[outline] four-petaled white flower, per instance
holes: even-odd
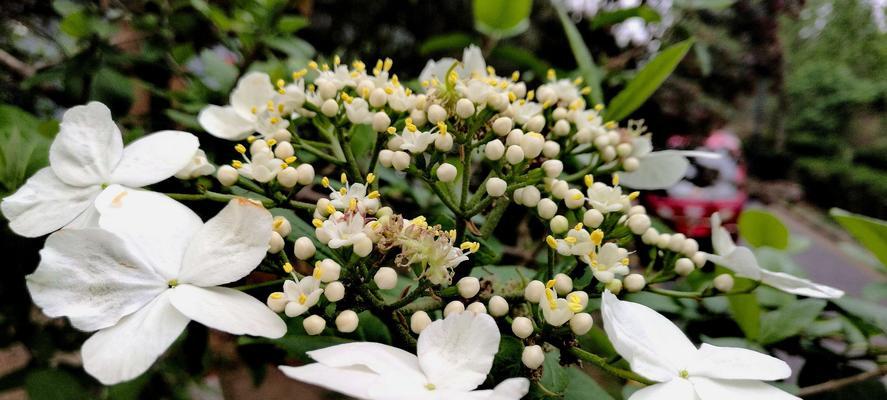
[[[614,243],[609,242],[602,245],[599,250],[586,258],[582,256],[582,260],[588,263],[596,279],[602,282],[607,283],[611,281],[616,277],[621,277],[629,273],[628,263],[629,265],[628,251]]]
[[[650,135],[640,135],[631,139],[632,151],[631,156],[639,159],[639,167],[635,171],[619,173],[621,184],[634,189],[651,190],[670,188],[683,179],[690,165],[688,157],[707,158],[719,158],[720,154],[703,151],[669,150],[653,151]]]
[[[325,221],[323,221],[321,226],[315,229],[316,236],[321,242],[333,249],[351,246],[361,243],[372,242],[366,233],[365,226],[365,220],[362,214],[355,212],[350,212],[344,213],[336,211]]]
[[[800,399],[763,382],[784,379],[791,375],[791,370],[786,363],[776,358],[746,349],[715,346],[704,344],[698,349],[671,321],[649,308],[640,304],[620,300],[609,291],[605,291],[602,298],[602,312],[605,330],[615,349],[630,365],[633,371],[658,383],[639,390],[631,395],[630,400],[735,400],[756,399],[779,400]]]
[[[786,273],[769,271],[760,267],[753,252],[745,246],[736,246],[729,232],[721,225],[720,214],[716,213],[711,216],[712,244],[716,254],[706,254],[706,259],[733,271],[737,276],[754,280],[786,292],[809,297],[822,298],[841,298],[845,292],[835,288],[815,283]]]
[[[580,304],[577,297],[574,297],[569,300],[564,298],[558,298],[557,294],[554,288],[556,280],[551,280],[547,282],[545,291],[542,299],[540,299],[540,305],[545,321],[552,326],[561,326],[572,318],[576,312],[580,312],[584,307],[579,308]]]
[[[222,331],[275,338],[282,336],[286,330],[284,322],[261,302],[238,290],[219,286],[239,279],[250,273],[265,256],[272,230],[272,216],[262,206],[245,199],[234,199],[217,215],[205,223],[187,207],[161,194],[111,185],[95,201],[100,229],[62,230],[51,235],[41,253],[41,261],[36,271],[27,277],[27,285],[34,301],[50,317],[69,317],[73,326],[84,331],[98,331],[84,343],[81,352],[85,370],[104,384],[112,384],[132,379],[145,372],[175,340],[192,320]]]
[[[424,132],[413,127],[406,127],[402,132],[400,136],[403,141],[400,147],[403,150],[408,151],[413,154],[421,154],[427,149],[430,144],[434,143],[436,138],[435,133],[429,132]]]
[[[595,244],[592,242],[590,233],[581,227],[577,227],[568,231],[567,236],[563,239],[556,239],[556,250],[560,255],[567,256],[588,256],[595,251]]]
[[[512,378],[504,381],[491,390],[474,390],[486,380],[499,346],[500,333],[493,318],[486,314],[477,314],[467,311],[431,323],[419,336],[416,355],[394,347],[372,342],[349,343],[307,352],[317,363],[296,367],[280,366],[283,373],[294,379],[317,385],[360,399],[377,400],[406,399],[413,400],[516,400],[526,395],[529,389],[529,381],[525,378]]]
[[[357,211],[362,214],[371,213],[375,213],[379,208],[381,204],[378,193],[367,193],[367,185],[360,183],[349,184],[346,182],[344,187],[339,190],[333,190],[329,195],[330,203],[335,209],[344,211],[348,210],[353,211]]]
[[[613,187],[607,185],[601,182],[594,182],[587,190],[587,200],[589,205],[604,214],[619,211],[630,207],[630,201],[627,196],[623,195],[621,187],[617,186]]]
[[[288,317],[296,317],[304,313],[318,302],[323,291],[320,287],[320,282],[312,276],[307,276],[300,280],[288,280],[284,282],[283,289],[283,293],[287,300],[284,311]]]
[[[284,161],[277,158],[269,148],[264,148],[253,154],[251,158],[239,168],[239,174],[246,178],[253,179],[259,182],[265,183],[269,182],[275,178],[279,172],[283,170],[284,166]]]
[[[419,75],[419,81],[429,81],[436,79],[441,82],[445,82],[447,78],[447,73],[454,63],[458,63],[453,70],[458,76],[462,80],[477,76],[483,77],[487,75],[486,66],[481,49],[473,44],[463,50],[463,56],[461,62],[452,58],[446,57],[439,60],[429,60]]]
[[[230,105],[226,106],[210,105],[202,109],[198,115],[198,122],[209,133],[219,138],[235,141],[243,140],[257,131],[265,136],[272,136],[279,130],[288,128],[289,123],[285,118],[303,104],[305,100],[305,95],[301,90],[301,85],[292,84],[287,86],[282,94],[275,89],[268,75],[260,72],[252,72],[245,75],[238,81],[237,85],[230,95]]]
[[[151,134],[133,142],[124,148],[120,131],[112,119],[110,111],[104,104],[92,102],[86,105],[71,108],[63,116],[59,132],[52,144],[49,153],[50,166],[39,170],[14,194],[3,199],[0,209],[5,217],[10,220],[9,227],[21,236],[34,237],[45,235],[76,221],[76,226],[87,226],[95,216],[92,202],[104,187],[114,183],[136,188],[153,184],[171,177],[189,164],[198,149],[198,139],[190,133],[178,131],[162,131]]]

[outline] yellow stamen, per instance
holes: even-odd
[[[376,175],[373,173],[369,173],[366,178],[366,180],[368,184],[372,184],[375,180],[376,179]]]
[[[329,178],[325,176],[321,179],[321,183],[322,187],[327,188],[329,188],[330,184]]]
[[[319,220],[321,219],[314,219],[313,218],[312,223],[316,228],[320,228],[323,224],[323,221]]]
[[[590,238],[592,242],[595,246],[600,246],[604,237],[604,233],[601,229],[597,229],[591,233]]]
[[[614,186],[618,186],[619,184],[619,175],[617,174],[613,174],[612,177],[612,185]]]
[[[236,144],[234,148],[236,152],[241,153],[239,154],[244,154],[246,153],[246,149],[244,145],[240,144]]]
[[[553,236],[549,235],[546,238],[546,242],[552,249],[556,249],[557,247],[557,242],[555,238]]]
[[[376,199],[380,197],[380,195],[379,191],[373,191],[367,195],[367,198],[372,199]]]
[[[289,164],[291,164],[298,160],[296,156],[290,156],[286,158],[285,159],[284,161]]]
[[[291,263],[287,262],[285,264],[284,262],[282,269],[283,267],[284,272],[289,273],[290,273],[293,271],[293,267]]]
[[[299,295],[298,302],[303,305],[307,302],[307,296],[303,293]]]
[[[235,169],[239,169],[243,166],[241,161],[237,160],[233,160],[231,164]]]
[[[593,175],[585,175],[584,178],[584,182],[587,187],[591,187],[592,186],[594,182],[594,178]]]

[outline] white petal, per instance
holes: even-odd
[[[117,324],[96,333],[83,344],[81,352],[85,370],[105,385],[110,385],[133,379],[146,371],[156,360],[176,339],[187,326],[189,319],[170,305],[168,293],[163,293],[140,310],[124,318]]]
[[[35,272],[27,277],[27,285],[33,301],[50,317],[68,316],[75,328],[87,331],[102,329],[117,323],[121,318],[136,311],[166,289],[165,281],[128,250],[119,238],[111,233],[99,229],[63,230],[50,235],[40,253],[41,261]]]
[[[59,180],[51,168],[47,167],[38,171],[20,188],[13,194],[3,199],[0,209],[5,217],[10,221],[9,226],[17,234],[28,237],[38,237],[52,232],[65,226],[90,207],[92,200],[101,190],[99,186],[91,186],[85,187],[71,186]]]
[[[717,212],[711,215],[711,237],[714,250],[716,254],[724,256],[732,253],[736,246],[730,234],[726,229],[722,227],[720,215]]]
[[[338,368],[347,367],[362,367],[378,375],[397,376],[409,381],[424,381],[425,377],[420,369],[417,356],[398,348],[378,343],[368,342],[352,342],[307,352],[311,358],[325,365]]]
[[[267,102],[275,97],[277,93],[271,83],[270,78],[267,74],[259,72],[251,72],[241,78],[238,82],[230,97],[230,104],[241,118],[249,118],[253,113],[252,107],[260,109],[267,106]]]
[[[476,314],[472,312],[462,312],[434,322],[423,330],[418,340],[417,354],[421,368],[431,383],[441,388],[471,391],[484,382],[492,366],[494,356],[498,351],[500,336],[499,330],[493,318],[486,314]]]
[[[207,132],[216,137],[228,140],[243,140],[255,130],[255,123],[250,120],[242,118],[236,112],[233,107],[228,106],[222,107],[214,105],[209,105],[201,110],[198,116],[198,122]]]
[[[125,240],[127,246],[141,259],[167,280],[177,279],[185,252],[191,239],[203,224],[199,217],[184,205],[162,194],[136,189],[131,189],[118,185],[111,185],[96,199],[95,206],[100,215],[99,224],[101,228],[113,232]]]
[[[369,399],[368,389],[373,387],[379,379],[378,375],[363,368],[334,368],[318,363],[314,363],[298,367],[280,366],[279,369],[290,378],[338,392],[359,399]]]
[[[233,334],[259,336],[271,338],[278,338],[284,335],[286,331],[286,325],[277,314],[272,311],[262,302],[244,293],[234,289],[221,287],[203,288],[182,283],[171,290],[171,303],[181,312],[190,318],[206,326]]]
[[[524,397],[529,391],[530,383],[528,379],[524,378],[511,378],[505,380],[499,384],[493,389],[493,393],[489,400],[518,400]]]
[[[111,174],[110,182],[117,183],[131,187],[142,187],[159,182],[171,177],[190,163],[199,145],[197,138],[190,133],[179,131],[161,131],[146,136],[131,143],[124,148],[122,157]]]
[[[687,379],[676,378],[666,382],[648,386],[633,393],[628,400],[699,400],[692,385]]]
[[[678,152],[672,151],[659,151],[650,153],[640,159],[639,168],[632,172],[624,172],[619,174],[620,184],[631,188],[649,190],[669,188],[681,180],[685,175],[690,162],[682,155]]]
[[[50,148],[49,155],[50,164],[57,176],[66,183],[77,186],[95,185],[107,182],[113,168],[119,162],[122,152],[122,135],[112,119],[110,111],[103,103],[91,102],[87,105],[73,107],[65,112],[57,135]]]
[[[791,369],[784,361],[771,356],[747,349],[727,347],[720,347],[707,344],[702,344],[697,354],[694,363],[688,367],[689,376],[699,376],[712,378],[733,379],[778,380],[788,378],[791,374]]]
[[[828,286],[815,283],[809,280],[797,277],[786,273],[778,272],[773,272],[762,268],[761,273],[761,282],[785,292],[808,297],[830,299],[843,297],[844,293],[842,290]]]
[[[742,246],[738,246],[731,252],[724,256],[720,256],[705,254],[705,258],[709,261],[729,269],[735,272],[737,276],[743,277],[755,280],[761,279],[762,270],[759,266],[753,252],[747,248]]]
[[[684,369],[697,350],[682,332],[669,320],[646,306],[628,301],[621,301],[608,291],[604,292],[602,299],[602,312],[605,330],[615,349],[630,363],[632,370],[643,376],[656,381],[667,381]]]
[[[178,277],[180,282],[203,286],[214,286],[232,282],[249,274],[265,257],[272,234],[272,216],[263,206],[246,199],[238,198],[230,201],[227,206],[205,224],[191,239],[184,256],[181,272]]]
[[[697,394],[701,400],[744,400],[755,399],[778,400],[801,400],[801,399],[766,383],[754,380],[733,380],[711,379],[700,377],[690,377],[689,379],[692,383]]]

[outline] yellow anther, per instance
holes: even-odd
[[[474,253],[478,251],[481,245],[477,242],[464,242],[460,245],[460,249],[469,251],[470,253]]]
[[[386,87],[385,89],[384,87],[384,92],[389,95],[393,94],[393,89],[390,87]]]
[[[415,132],[418,130],[416,125],[410,123],[406,125],[407,130],[411,132]]]
[[[275,217],[272,222],[273,229],[277,229],[281,227],[286,220],[282,217],[278,216],[279,217]]]
[[[552,249],[556,249],[557,247],[557,242],[555,238],[553,236],[549,235],[546,238],[546,242]]]
[[[272,124],[276,124],[280,122],[280,119],[276,117],[273,117],[268,121]]]
[[[334,66],[338,66],[340,64],[341,60],[339,55],[334,55],[333,62]]]
[[[390,80],[392,84],[396,87],[400,86],[399,80],[396,74],[393,74]]]
[[[321,69],[324,71],[329,71],[330,68],[328,64],[325,63],[321,65]]]
[[[415,218],[410,221],[415,225],[419,226],[426,227],[428,226],[426,218],[423,216],[419,216]]]
[[[233,160],[231,164],[235,169],[239,169],[242,168],[243,165],[241,161],[237,160]]]
[[[388,71],[392,68],[393,64],[393,60],[390,58],[386,58],[384,62],[383,67],[382,69],[387,72]]]
[[[278,104],[277,109],[278,109],[278,113],[281,113],[281,115],[284,111],[284,106],[281,102],[281,104]],[[281,94],[285,94],[285,92],[282,88],[280,91]]]
[[[307,65],[308,68],[315,70],[318,68],[318,65],[316,61],[312,60]]]
[[[428,80],[424,80],[420,82],[421,86],[426,87],[427,87],[431,84],[430,83]]]
[[[321,279],[323,275],[323,270],[320,266],[320,262],[318,261],[315,265],[315,267],[312,272],[312,276],[317,280]]]
[[[612,185],[614,186],[618,186],[619,184],[619,175],[617,174],[613,174],[612,177]]]
[[[284,160],[287,164],[291,164],[298,160],[296,156],[290,156],[286,158]]]
[[[246,153],[246,149],[244,145],[240,144],[238,144],[234,146],[235,151],[236,151],[241,154],[245,154]]]
[[[604,105],[602,104],[597,104],[594,106],[594,110],[596,111],[600,111],[604,109]]]
[[[620,263],[625,266],[628,266],[630,262],[629,257],[628,259],[627,257],[620,260]]]
[[[579,231],[583,229],[584,225],[585,224],[581,223],[582,222],[578,223],[574,226],[574,230]]]
[[[517,99],[517,97],[515,93],[511,91],[509,91],[508,94],[508,98],[510,102],[515,102]]]
[[[288,163],[284,162],[280,164],[280,169],[282,170],[287,168],[288,167],[289,167]]]
[[[343,172],[340,176],[340,182],[347,185],[348,183],[348,179],[347,174]]]
[[[250,136],[246,138],[247,142],[251,144],[252,143],[256,140],[257,140],[257,137],[255,136]]]
[[[527,92],[526,96],[526,100],[528,101],[532,101],[535,96],[535,91],[533,90],[531,90]]]
[[[601,229],[597,229],[591,233],[590,238],[592,243],[596,246],[600,246],[604,237],[604,233]]]
[[[307,86],[307,90],[312,93],[315,92],[316,88],[314,84],[310,84]]]
[[[411,117],[407,117],[406,119],[405,117],[405,123],[406,125],[410,125],[413,124],[413,119]]]
[[[542,104],[542,108],[545,109],[549,108],[550,107],[552,103],[551,100],[547,100]]]
[[[613,129],[617,127],[617,125],[615,121],[609,121],[605,123],[604,127],[608,129]]]
[[[349,210],[353,212],[353,211],[357,210],[358,204],[358,202],[356,198],[351,198],[349,202]]]
[[[458,75],[455,71],[451,71],[447,78],[448,82],[452,84],[455,84],[456,81],[458,81]]]
[[[564,241],[571,245],[574,245],[577,241],[578,240],[574,237],[569,236],[571,237],[565,237]]]
[[[294,81],[302,78],[307,74],[307,70],[305,69],[300,69],[302,70],[294,71],[292,74],[292,78]]]
[[[581,304],[581,302],[571,300],[570,302],[569,300],[568,306],[573,313],[578,313],[584,310],[585,307]],[[579,297],[577,296],[573,296],[577,298]]]
[[[275,292],[270,295],[270,298],[277,300],[282,299],[284,296],[284,294],[280,292]]]
[[[547,281],[546,285],[546,289],[550,289],[554,287],[556,283],[556,280],[552,279],[548,281]]]
[[[487,66],[486,68],[486,72],[490,75],[495,75],[495,69],[491,66]]]
[[[573,200],[579,200],[583,198],[584,196],[580,193],[576,193],[572,196]]]
[[[178,283],[177,279],[172,279],[167,282],[169,283],[167,283],[170,288],[174,288],[174,287],[178,286],[179,283]]]
[[[330,204],[328,204],[326,208],[326,214],[329,215],[335,213],[336,210],[334,206]]]
[[[452,229],[446,232],[451,241],[456,239],[456,230],[454,229]]]
[[[556,78],[556,73],[554,69],[548,69],[547,72],[547,79],[550,80],[555,80]]]
[[[519,80],[520,76],[520,72],[518,71],[514,71],[511,76],[511,80],[516,82],[517,81]]]
[[[341,187],[339,190],[339,193],[343,196],[345,196],[347,193],[347,189],[345,187]]]
[[[353,99],[351,96],[346,93],[342,92],[341,94],[341,98],[343,99],[345,103],[350,104],[352,103]]]
[[[277,140],[272,138],[271,138],[266,141],[266,142],[268,146],[275,146],[273,145],[277,144]]]
[[[330,182],[328,177],[324,176],[321,180],[321,183],[322,187],[327,188],[330,186]]]
[[[275,102],[274,104],[273,100],[268,100],[266,104],[268,111],[272,111],[274,110]]]
[[[366,98],[369,96],[370,92],[369,88],[367,87],[363,87],[361,90],[361,97]]]
[[[254,106],[253,105],[250,109],[250,111],[252,114],[256,114],[257,112],[257,108]]]
[[[583,106],[583,100],[581,99],[577,99],[570,103],[569,108],[569,109],[574,111],[577,110],[581,109]]]
[[[584,95],[589,95],[587,94],[591,93],[591,88],[586,86],[587,87],[583,87],[580,91],[580,93]]]
[[[285,264],[284,262],[282,269],[283,267],[284,272],[289,273],[290,273],[293,271],[293,267],[291,263],[287,262]]]
[[[582,77],[578,77],[573,80],[573,84],[577,86],[583,83],[583,79]]]
[[[307,296],[303,293],[301,293],[298,298],[298,303],[304,305],[307,301]]]
[[[376,199],[380,197],[380,195],[379,191],[371,191],[367,196],[367,198],[372,199]]]
[[[278,79],[276,82],[276,86],[279,88],[283,88],[286,84],[286,82],[282,79]]]
[[[374,72],[375,70],[379,70],[381,71],[384,65],[383,61],[380,58],[379,61],[378,59],[374,68]]]
[[[352,63],[352,66],[355,70],[360,71],[364,71],[366,67],[364,63],[362,61],[358,60],[354,60]]]
[[[372,184],[376,179],[376,175],[373,173],[369,173],[366,178],[367,185],[368,184]]]
[[[323,225],[323,221],[315,218],[315,219],[312,220],[312,224],[317,228],[319,228]]]
[[[447,133],[447,126],[445,122],[441,121],[440,120],[437,124],[438,129],[440,134],[442,135],[446,135]]]
[[[393,135],[394,134],[396,133],[396,128],[393,127],[393,126],[386,128],[386,132]]]
[[[594,176],[589,174],[584,176],[584,182],[587,187],[591,187],[592,186],[594,182]]]
[[[431,391],[435,390],[437,386],[432,383],[428,383],[424,386],[427,390]]]
[[[640,194],[640,192],[636,191],[631,193],[628,196],[629,200],[633,200],[637,199]]]

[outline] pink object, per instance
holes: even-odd
[[[669,222],[676,232],[682,233],[689,237],[698,238],[706,238],[710,236],[711,230],[709,219],[714,212],[719,212],[722,218],[724,226],[729,230],[735,230],[736,221],[747,199],[747,195],[743,192],[738,192],[736,197],[731,199],[711,200],[704,199],[684,198],[680,199],[652,194],[648,194],[645,199],[652,211],[664,220]]]

